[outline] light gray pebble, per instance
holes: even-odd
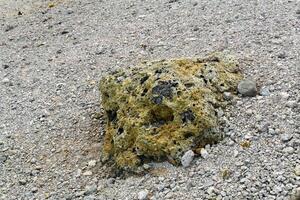
[[[31,190],[32,193],[35,193],[39,190],[38,189],[37,187],[33,187]]]
[[[87,185],[85,188],[84,195],[89,195],[95,193],[97,190],[97,186],[94,184],[90,185]]]
[[[266,87],[262,87],[260,90],[260,95],[263,96],[270,96],[270,92],[268,88]]]
[[[108,184],[106,185],[111,185],[115,183],[115,178],[109,178],[106,183]]]
[[[3,77],[2,83],[5,84],[9,83],[10,81],[6,76],[4,79]]]
[[[138,199],[141,200],[146,200],[149,193],[149,191],[147,190],[143,190],[139,192],[138,195]]]
[[[289,94],[286,92],[283,92],[279,93],[280,98],[283,100],[287,100],[289,98]]]
[[[281,134],[280,137],[281,141],[286,142],[290,141],[291,140],[293,136],[290,134],[289,134],[283,133],[285,134]]]
[[[97,161],[95,160],[90,160],[88,163],[89,168],[90,167],[92,167],[96,166]]]
[[[292,147],[287,147],[283,149],[283,152],[286,153],[290,154],[294,152],[294,148]]]
[[[77,197],[80,197],[84,195],[85,191],[79,191],[75,193],[76,198]]]
[[[224,92],[223,95],[225,100],[229,100],[228,101],[233,99],[233,95],[229,92]]]
[[[152,167],[148,164],[143,164],[143,168],[146,170],[148,170]]]
[[[164,184],[159,184],[161,185],[157,185],[157,190],[160,192],[164,190],[165,186]]]
[[[253,114],[253,110],[251,109],[247,109],[245,113],[248,115],[252,115]]]
[[[214,193],[215,192],[215,188],[212,186],[207,189],[207,193],[210,195]]]
[[[25,185],[27,182],[27,180],[25,179],[20,179],[19,182],[20,185]]]
[[[295,101],[287,101],[286,104],[287,107],[292,108],[296,108],[297,106],[297,102]]]
[[[243,96],[251,97],[256,96],[257,92],[256,82],[253,80],[247,79],[243,79],[245,80],[240,81],[238,85],[238,89],[237,87],[239,93]]]
[[[193,160],[195,154],[194,153],[192,150],[188,150],[190,151],[185,152],[181,159],[181,163],[183,167],[189,167],[191,163]]]
[[[201,148],[200,153],[201,157],[205,159],[208,158],[209,155],[206,149],[205,148]]]

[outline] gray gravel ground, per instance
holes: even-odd
[[[0,0],[0,182],[0,199],[153,199],[250,199],[285,200],[300,187],[300,108],[299,103],[300,81],[300,0],[249,0],[245,1],[231,0],[108,0],[66,0],[54,1],[54,7],[48,8],[49,1],[35,0]],[[218,145],[207,147],[206,158],[196,157],[188,168],[174,167],[167,163],[150,163],[144,167],[150,171],[146,174],[130,176],[125,179],[110,176],[109,166],[100,163],[101,134],[103,134],[103,125],[97,118],[99,111],[99,96],[97,85],[100,78],[112,69],[136,64],[142,60],[188,56],[201,56],[215,50],[228,52],[237,56],[247,77],[257,80],[262,95],[235,99],[236,104],[227,110],[222,118],[223,123],[222,128],[228,137]]]

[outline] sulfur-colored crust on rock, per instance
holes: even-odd
[[[103,78],[100,82],[100,89],[102,100],[102,104],[105,111],[107,121],[105,137],[103,147],[103,154],[105,159],[113,159],[118,167],[122,169],[133,169],[142,163],[144,159],[151,159],[158,160],[166,158],[173,160],[178,163],[183,153],[190,149],[194,149],[217,142],[222,138],[222,134],[214,129],[218,126],[218,120],[216,114],[216,108],[222,107],[226,105],[223,95],[224,92],[228,92],[236,93],[238,82],[243,78],[238,69],[238,63],[233,58],[216,53],[204,58],[184,58],[149,62],[145,62],[137,66],[124,70],[117,71]]]

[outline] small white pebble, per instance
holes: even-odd
[[[235,157],[237,157],[239,153],[237,150],[234,150],[233,155]]]
[[[88,162],[88,166],[92,167],[96,166],[96,162],[98,162],[96,160],[92,160]]]
[[[139,192],[138,195],[138,199],[141,200],[146,200],[149,193],[148,190],[143,190]]]
[[[209,155],[206,149],[202,148],[201,147],[200,153],[202,158],[206,159]]]
[[[207,190],[207,193],[210,195],[214,193],[215,188],[212,186],[213,187],[209,187]]]
[[[283,149],[283,152],[286,153],[293,153],[294,152],[294,148],[292,147],[287,147]]]
[[[85,176],[91,176],[92,175],[92,171],[86,171],[82,174]]]
[[[10,80],[8,78],[4,78],[2,81],[3,84],[9,83]]]

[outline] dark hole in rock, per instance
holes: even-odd
[[[152,89],[152,93],[155,94],[160,95],[166,97],[170,99],[172,99],[173,95],[173,88],[171,87],[177,87],[178,85],[177,81],[172,83],[171,81],[160,81],[159,84]]]
[[[185,87],[190,88],[196,85],[193,83],[186,83],[185,85],[184,83]]]
[[[179,96],[183,93],[180,91],[178,91],[177,94]]]
[[[107,93],[103,93],[103,97],[104,96],[107,98],[109,98],[109,94]]]
[[[224,83],[222,83],[219,85],[223,87],[224,85]]]
[[[116,121],[117,117],[117,112],[114,110],[110,110],[106,111],[108,118],[108,119],[110,122],[115,121]]]
[[[195,119],[194,113],[189,109],[188,110],[183,112],[181,115],[182,122],[185,123],[189,121],[189,122],[193,122]]]
[[[188,132],[184,134],[185,139],[189,138],[193,136],[193,134],[194,133]]]
[[[145,96],[145,95],[148,91],[149,90],[145,88],[142,93],[141,96]]]
[[[144,82],[148,80],[149,76],[147,75],[140,80],[140,84],[144,84]]]
[[[160,74],[164,71],[162,69],[158,69],[154,72],[157,74]]]
[[[122,127],[118,128],[118,132],[117,130],[118,134],[122,134],[124,131],[125,130],[124,129]]]
[[[161,106],[155,106],[151,111],[151,116],[150,120],[151,124],[158,126],[162,125],[174,120],[174,117],[173,110],[167,106],[163,105]]]

